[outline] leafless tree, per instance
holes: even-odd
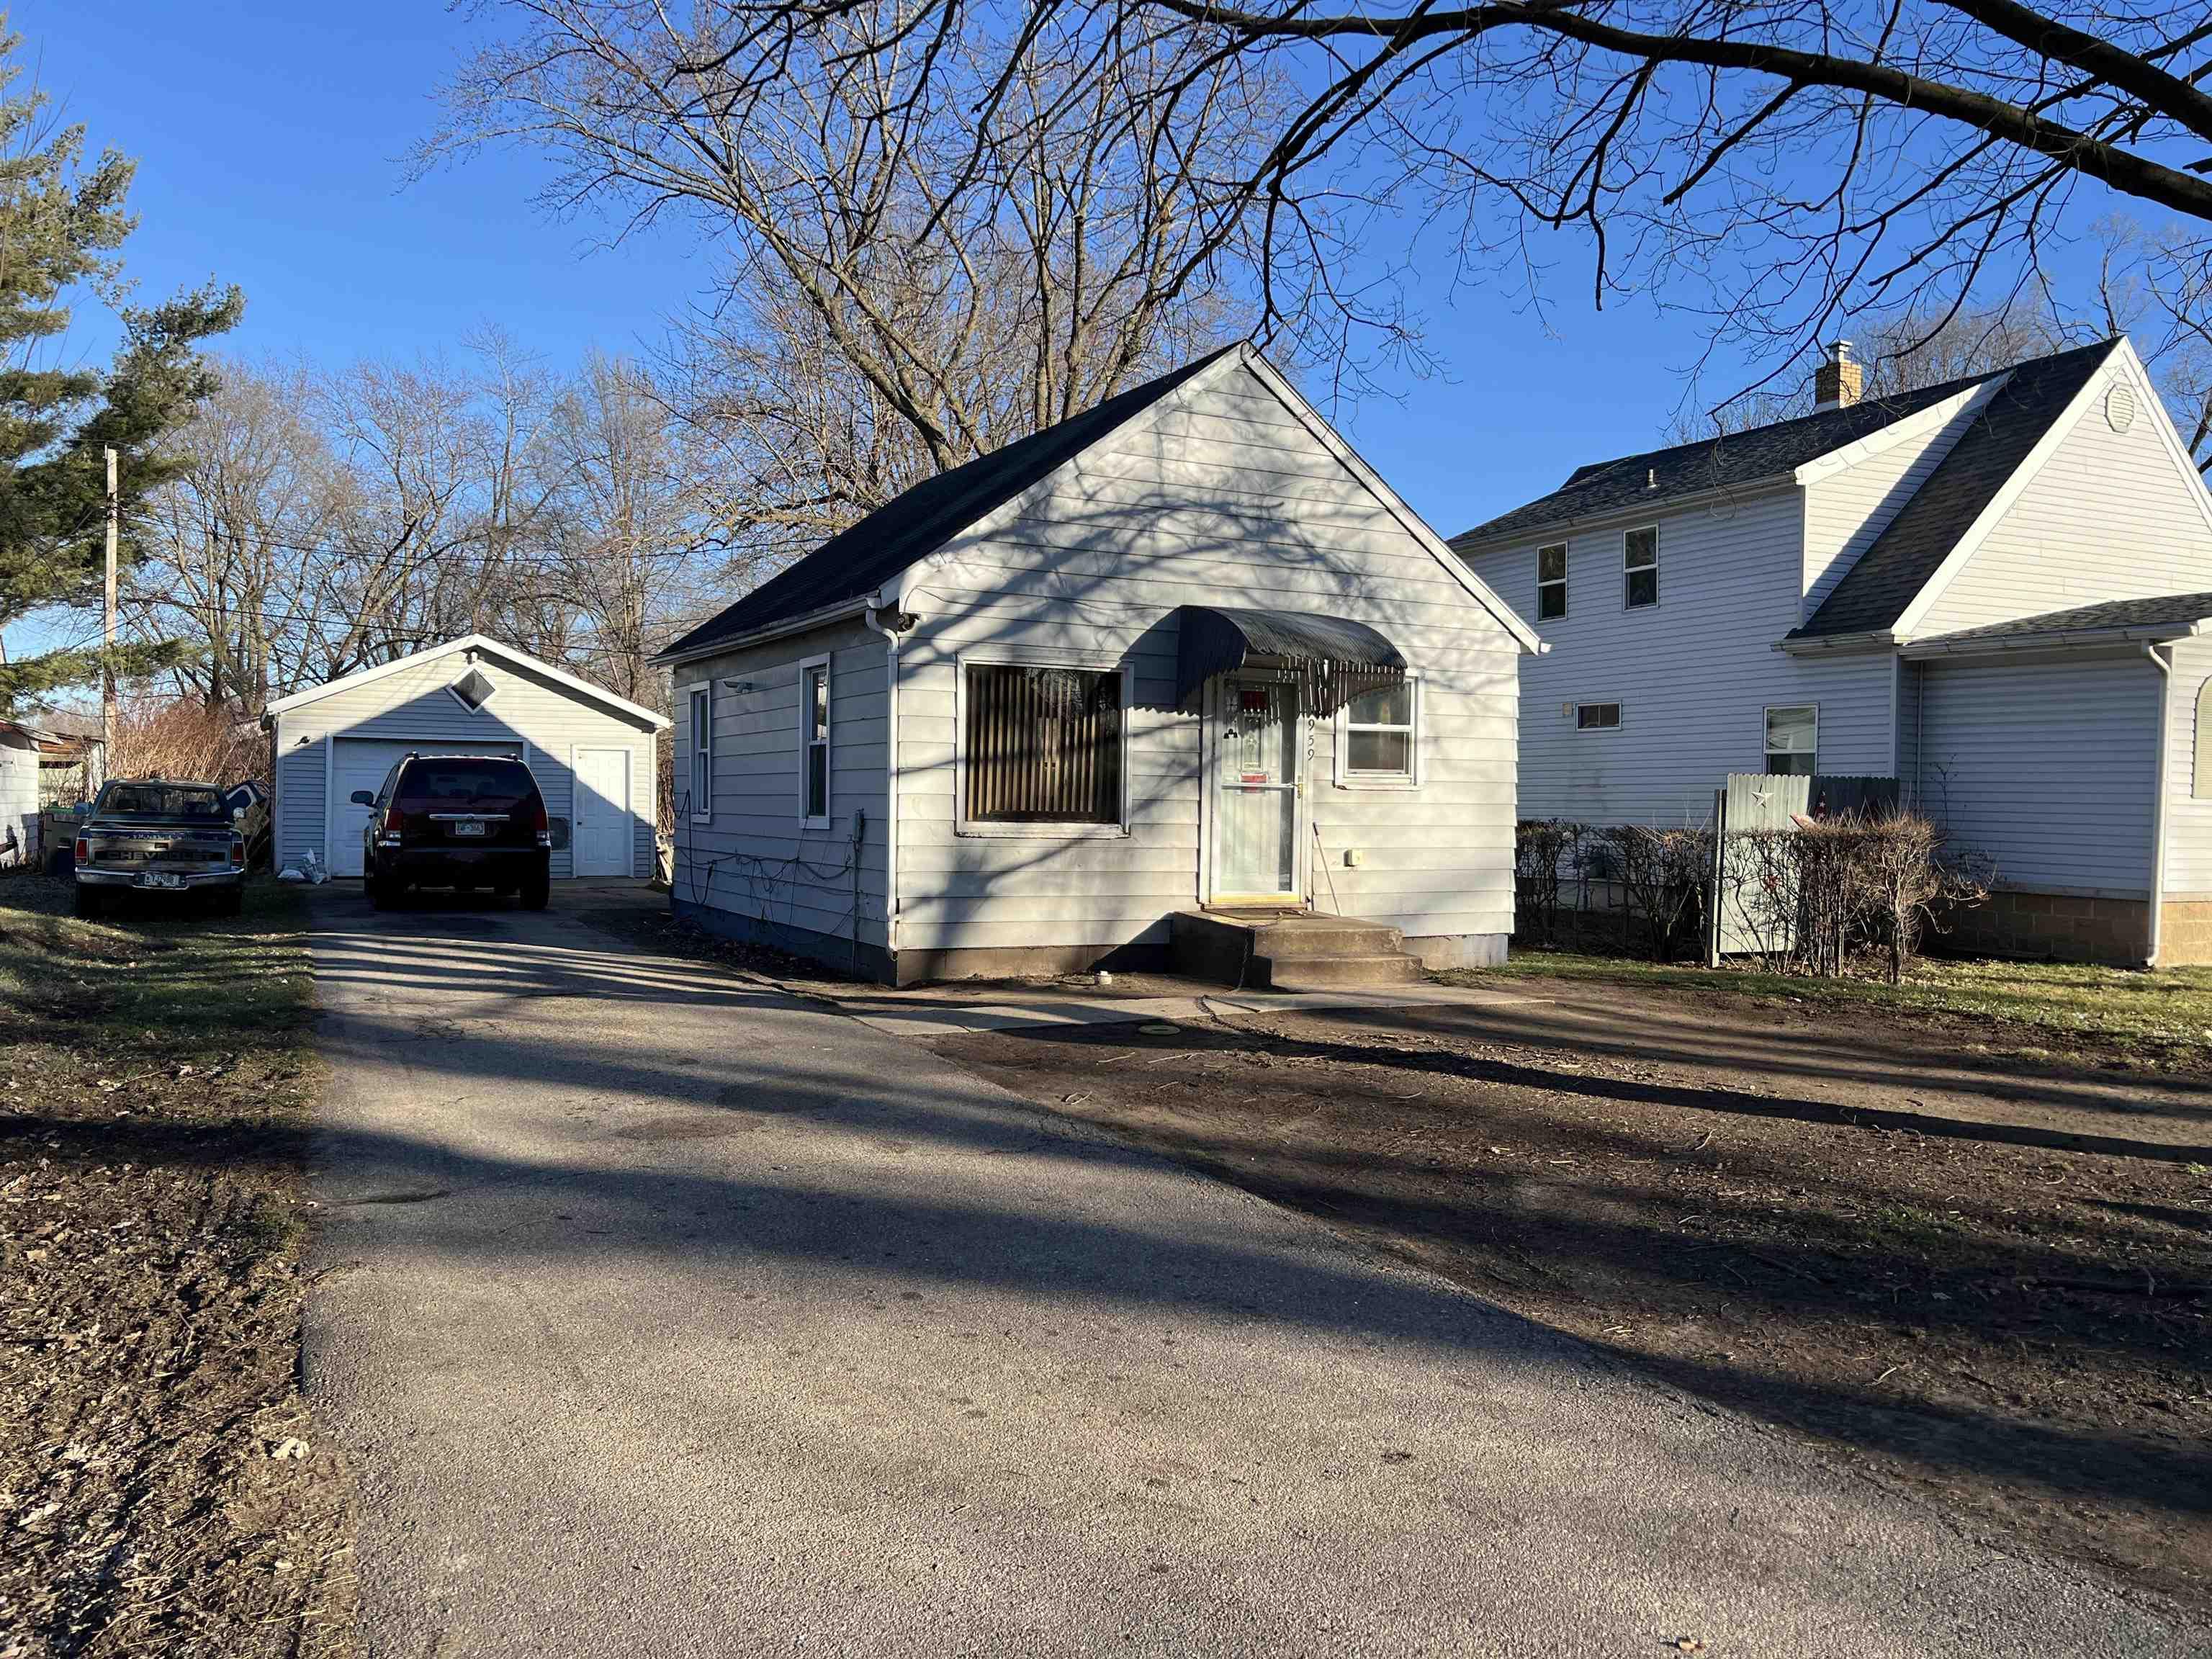
[[[704,0],[678,11],[641,0],[514,0],[481,8],[502,33],[449,88],[450,124],[416,158],[422,167],[502,140],[544,147],[562,167],[548,206],[611,208],[632,225],[688,214],[716,262],[714,293],[675,329],[666,385],[720,491],[714,510],[733,550],[773,560],[842,527],[904,487],[1064,417],[1223,337],[1243,333],[1250,313],[1307,316],[1322,264],[1261,263],[1243,186],[1285,105],[1271,76],[1252,74],[1174,15],[1133,13],[1103,30],[1034,16],[886,0],[787,10],[742,0]],[[1310,249],[1327,246],[1334,226],[1316,210],[1304,228]]]
[[[840,320],[876,278],[834,241],[780,245],[766,220],[838,225],[842,181],[884,179],[911,162],[939,224],[941,202],[1006,198],[1006,158],[1068,150],[1069,125],[1121,77],[1132,42],[1146,70],[1132,139],[1189,130],[1186,108],[1158,91],[1203,85],[1208,102],[1266,120],[1267,143],[1237,145],[1204,167],[1203,220],[1259,272],[1262,330],[1321,292],[1358,322],[1395,325],[1387,284],[1326,288],[1334,250],[1438,246],[1462,278],[1513,278],[1542,298],[1547,229],[1580,233],[1596,301],[1656,295],[1702,313],[1713,344],[1764,365],[1765,390],[1794,381],[1813,343],[1907,313],[1940,327],[1961,307],[2006,308],[2050,274],[2052,249],[2118,207],[2154,223],[2174,269],[2162,295],[2200,292],[2212,253],[2212,93],[2205,87],[2212,23],[2197,0],[1565,0],[1351,7],[1316,0],[1041,0],[1018,9],[977,0],[896,5],[842,0],[717,0],[679,37],[644,0],[512,0],[520,40],[485,57],[458,89],[455,137],[528,137],[570,158],[564,204],[621,188],[647,216],[678,202],[712,202],[824,295],[823,314]],[[941,389],[885,374],[883,391],[938,442],[960,425]],[[919,141],[950,116],[975,130],[969,150]],[[864,191],[864,223],[900,237],[908,228]]]

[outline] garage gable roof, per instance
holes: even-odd
[[[265,715],[275,716],[444,657],[474,651],[524,672],[545,678],[582,699],[598,703],[613,713],[654,730],[671,726],[670,717],[629,701],[532,656],[481,634],[471,634],[302,690],[268,704]]]

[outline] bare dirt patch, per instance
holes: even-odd
[[[297,1389],[306,1217],[302,1183],[315,1064],[307,1045],[309,988],[295,895],[263,884],[237,920],[141,911],[96,924],[69,918],[65,884],[20,875],[0,884],[0,1655],[337,1655],[349,1652],[353,1600],[350,1492],[333,1449],[317,1443]]]
[[[1925,1020],[1872,1010],[1729,1010],[1646,988],[1576,986],[1554,997],[1512,983],[1514,995],[1460,1009],[1222,1018],[1168,1035],[1111,1026],[969,1034],[939,1040],[938,1051],[1058,1111],[1106,1126],[1441,1274],[1684,1388],[1805,1436],[1872,1477],[1933,1498],[1972,1529],[2095,1563],[2133,1586],[2212,1611],[2212,1092],[2189,1079],[2127,1079],[2095,1068],[2036,1067],[1953,1046]]]

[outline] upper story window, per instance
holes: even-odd
[[[826,656],[805,660],[801,665],[801,727],[803,734],[803,816],[810,827],[829,827],[830,812],[831,686],[830,659]]]
[[[690,690],[689,709],[690,771],[688,783],[690,815],[695,821],[705,822],[711,817],[713,793],[712,682]]]
[[[1337,784],[1345,787],[1408,787],[1417,782],[1419,684],[1411,678],[1356,696],[1339,714]]]
[[[1817,706],[1767,708],[1765,711],[1765,773],[1771,775],[1813,776],[1817,771]]]
[[[1626,606],[1630,609],[1657,605],[1659,595],[1659,529],[1655,526],[1629,530],[1625,536]]]
[[[1537,550],[1537,614],[1539,621],[1562,618],[1567,615],[1567,546],[1564,544],[1540,547]]]

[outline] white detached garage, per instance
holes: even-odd
[[[657,738],[669,719],[481,635],[471,635],[288,696],[270,705],[263,723],[273,733],[275,841],[278,865],[313,854],[338,876],[361,876],[361,830],[367,811],[349,800],[355,790],[375,791],[397,761],[408,752],[503,755],[523,759],[538,778],[550,813],[571,821],[570,845],[552,854],[553,878],[647,878],[653,870]]]

